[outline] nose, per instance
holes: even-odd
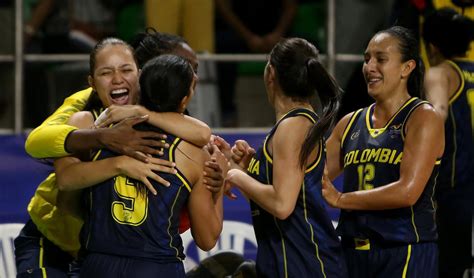
[[[370,72],[375,71],[376,65],[375,59],[371,58],[369,59],[365,62],[363,67],[365,72]]]
[[[114,71],[112,78],[112,83],[115,84],[119,84],[123,82],[123,77],[121,73],[119,72],[121,71]]]

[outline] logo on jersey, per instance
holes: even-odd
[[[389,134],[391,138],[396,138],[400,136],[401,134],[401,132],[402,124],[399,124],[395,125],[391,125],[389,128]]]
[[[360,133],[360,130],[356,130],[358,131],[353,132],[350,137],[351,140],[354,140],[359,137]]]

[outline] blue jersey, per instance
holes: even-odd
[[[375,129],[371,121],[375,104],[368,107],[354,112],[344,132],[341,144],[344,167],[344,177],[343,192],[350,192],[375,188],[397,181],[400,176],[400,164],[402,160],[404,145],[404,140],[406,129],[405,125],[411,114],[415,109],[426,102],[412,97],[405,103],[383,128]],[[440,161],[437,161],[432,173],[419,199],[413,206],[404,208],[372,211],[354,211],[342,210],[337,230],[341,236],[351,238],[366,238],[384,242],[413,243],[437,240],[437,235],[435,221],[435,209],[433,199],[434,189]]]
[[[307,168],[295,208],[291,215],[286,220],[280,220],[263,209],[253,202],[251,204],[253,223],[258,244],[257,263],[256,261],[258,277],[346,277],[346,269],[339,241],[325,207],[325,202],[321,194],[321,180],[325,163],[325,151],[323,139],[319,143],[319,154],[317,159]],[[281,121],[290,117],[305,116],[313,122],[317,121],[316,116],[312,111],[305,109],[295,109],[286,114],[273,128],[264,141],[263,147],[259,148],[249,165],[247,172],[254,178],[262,183],[271,185],[273,181],[272,177],[273,173],[272,158],[269,154],[267,142],[272,137]]]
[[[120,256],[124,256],[163,263],[181,261],[184,257],[182,243],[178,230],[180,211],[187,202],[192,186],[178,169],[177,175],[160,173],[161,177],[170,182],[171,186],[165,187],[150,179],[157,192],[156,197],[147,190],[139,190],[137,181],[125,176],[119,176],[105,181],[86,190],[84,195],[86,203],[87,212],[83,229],[81,235],[82,246],[89,252]],[[181,139],[167,133],[166,143],[171,147],[159,158],[175,162],[175,151]],[[104,159],[117,155],[108,150],[101,150],[97,159]]]
[[[456,61],[448,61],[457,71],[461,79],[461,83],[457,91],[450,97],[447,118],[445,124],[445,148],[439,174],[437,190],[437,195],[442,194],[446,190],[454,189],[463,191],[469,187],[474,186],[473,164],[474,154],[474,149],[472,129],[471,108],[469,104],[469,94],[470,96],[470,101],[474,102],[474,63],[470,62]]]

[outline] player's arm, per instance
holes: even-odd
[[[209,250],[214,247],[222,230],[223,220],[223,188],[218,192],[212,192],[208,190],[203,182],[204,177],[202,170],[205,162],[210,160],[210,154],[203,149],[199,149],[190,145],[183,142],[179,147],[188,156],[193,158],[194,162],[191,162],[194,168],[194,179],[192,190],[188,202],[190,220],[191,228],[191,232],[196,243],[202,250]]]
[[[211,135],[211,131],[208,125],[197,119],[179,113],[171,112],[159,113],[151,111],[140,105],[125,105],[121,106],[113,105],[108,108],[100,125],[101,127],[105,127],[111,124],[122,120],[129,117],[139,117],[149,115],[148,122],[151,124],[179,137],[200,147],[202,147],[208,143]]]
[[[400,179],[394,182],[377,188],[346,193],[340,193],[336,191],[326,175],[323,179],[323,195],[331,206],[351,210],[373,210],[392,209],[412,206],[416,203],[424,189],[431,175],[437,159],[441,156],[444,150],[444,124],[434,108],[428,105],[420,105],[412,114],[407,123],[406,129],[407,133],[404,146],[403,157],[400,167]]]
[[[425,76],[424,86],[427,100],[435,107],[435,109],[441,117],[444,122],[447,118],[448,111],[449,105],[449,79],[447,74],[442,68],[436,67],[431,67],[427,72]]]
[[[65,156],[70,154],[65,146],[66,139],[77,127],[67,125],[68,119],[75,113],[82,110],[85,106],[91,92],[90,88],[74,94],[65,99],[64,103],[49,117],[38,127],[33,130],[29,135],[25,143],[25,149],[27,153],[33,157],[38,158],[58,157]]]
[[[62,191],[72,191],[81,189],[92,186],[115,176],[120,175],[125,175],[141,181],[149,188],[152,193],[156,194],[156,191],[151,184],[148,178],[155,180],[160,184],[169,185],[167,181],[164,180],[153,171],[176,173],[172,163],[168,161],[150,157],[149,159],[150,163],[145,163],[127,156],[118,156],[96,161],[83,162],[77,157],[70,156],[56,159],[54,163],[58,188]],[[70,119],[69,124],[84,129],[93,124],[93,117],[90,112],[82,111],[73,115]]]
[[[286,219],[294,210],[304,177],[304,169],[299,166],[299,154],[306,135],[306,131],[311,127],[312,123],[305,118],[301,117],[294,117],[283,120],[280,124],[272,139],[273,161],[273,186],[265,185],[254,179],[242,171],[235,169],[230,170],[228,174],[227,180],[233,184],[247,196],[268,212],[280,219]]]
[[[328,172],[329,179],[333,180],[341,174],[343,170],[343,159],[341,153],[341,148],[343,138],[343,134],[351,118],[354,113],[352,112],[343,117],[336,125],[326,142],[327,155],[326,164],[326,168]]]

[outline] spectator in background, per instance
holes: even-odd
[[[473,37],[473,25],[472,21],[448,8],[443,8],[434,12],[426,17],[422,31],[430,67],[426,75],[424,84],[426,97],[433,105],[445,123],[445,150],[441,164],[435,194],[435,198],[437,202],[437,221],[439,237],[438,241],[440,254],[439,261],[440,277],[462,277],[465,269],[471,268],[472,212],[474,181],[473,170],[474,145],[472,141],[471,109],[469,105],[469,98],[473,98],[474,83],[471,77],[474,73],[474,63],[461,58],[465,56]]]
[[[215,27],[216,29],[216,53],[268,53],[273,47],[288,31],[296,12],[297,4],[296,0],[260,0],[256,1],[248,0],[215,0],[217,14]],[[224,126],[232,126],[236,124],[237,116],[234,100],[236,80],[237,78],[237,63],[226,63],[217,64],[218,80],[218,86],[220,99],[222,120]]]
[[[191,47],[197,52],[214,52],[214,4],[213,0],[145,0],[145,12],[146,26],[151,27],[162,32],[179,35],[186,39]]]

